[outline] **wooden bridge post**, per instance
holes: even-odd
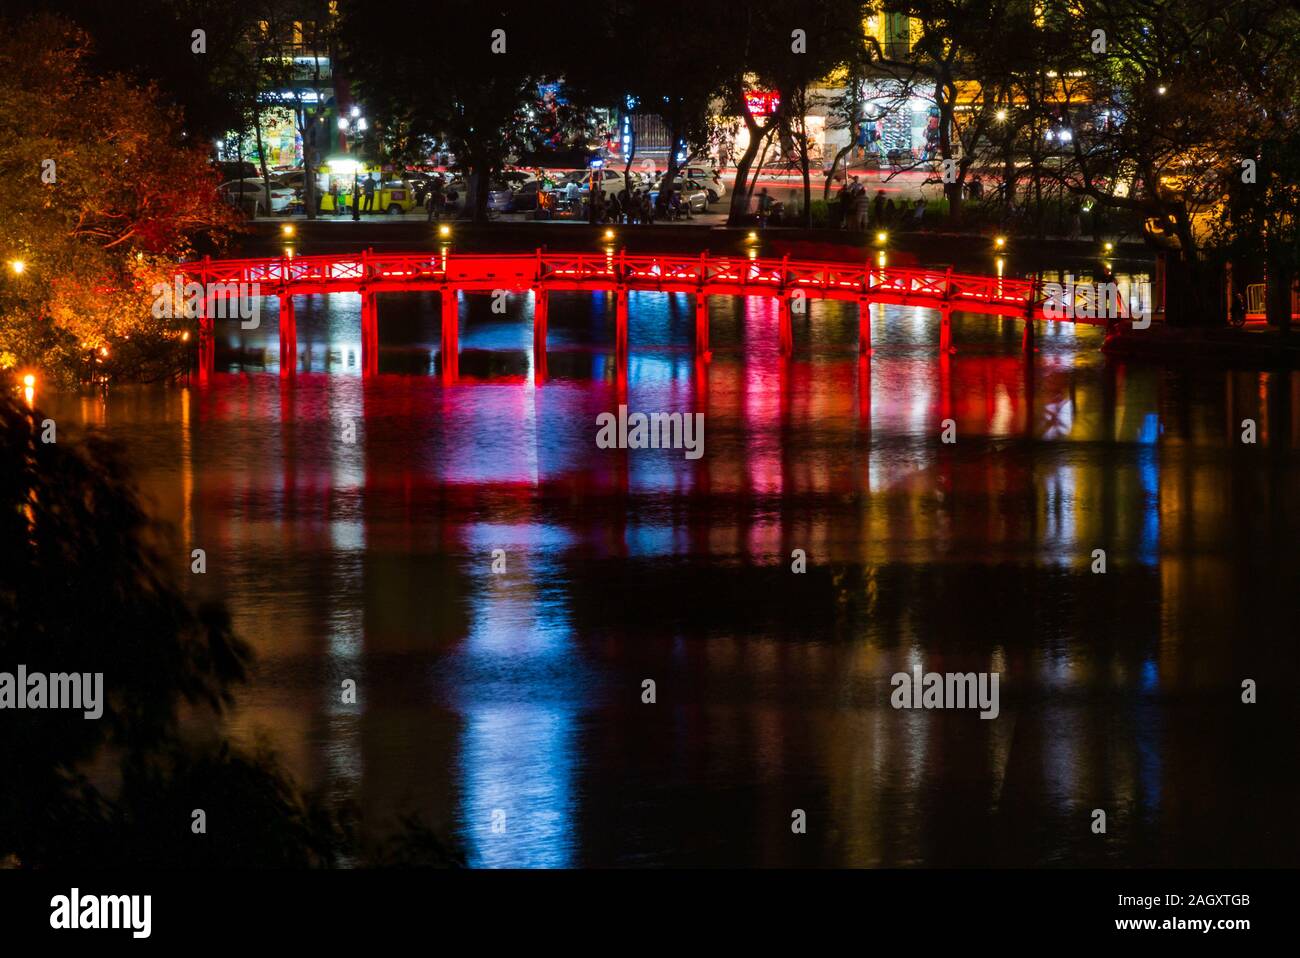
[[[779,325],[780,355],[789,357],[793,352],[793,331],[791,301],[787,290],[788,264],[788,255],[782,257],[780,281],[778,285],[779,293]]]
[[[950,266],[945,274],[943,300],[941,308],[941,317],[940,340],[939,348],[941,353],[951,353],[955,351],[952,345],[951,315],[952,309],[950,298],[952,289],[951,282],[952,270]]]
[[[542,384],[547,379],[547,336],[549,301],[548,291],[538,283],[533,286],[534,304],[534,385]]]
[[[780,353],[784,358],[793,354],[793,339],[792,314],[790,298],[783,291],[778,298]]]
[[[361,310],[361,364],[363,376],[370,376],[378,373],[377,306],[374,293],[363,285],[359,291],[362,299]]]
[[[709,327],[708,296],[701,290],[694,293],[695,307],[695,325],[696,329],[695,350],[697,357],[707,362],[711,357],[709,346]]]
[[[296,315],[293,294],[284,288],[279,294],[279,312],[278,319],[280,376],[285,377],[293,376],[296,372],[297,362],[296,335]]]
[[[628,356],[628,289],[626,285],[620,282],[616,289],[616,359],[620,368],[625,367]]]
[[[457,290],[448,284],[441,291],[441,332],[440,357],[444,384],[451,384],[459,379],[459,307]]]
[[[859,347],[861,355],[870,355],[873,351],[872,343],[871,314],[871,300],[865,296],[861,296],[858,301],[859,321]]]
[[[1037,273],[1031,282],[1030,291],[1026,307],[1025,322],[1022,340],[1022,350],[1027,353],[1032,353],[1035,348],[1035,337],[1034,324],[1037,305],[1038,291],[1040,279]]]
[[[215,346],[214,323],[207,309],[207,296],[200,297],[198,305],[198,378],[201,385],[207,385],[215,365]],[[204,282],[204,289],[208,288]]]

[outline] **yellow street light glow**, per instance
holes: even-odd
[[[1114,247],[1112,242],[1106,242],[1104,245],[1104,250],[1108,253],[1112,252]]]
[[[882,244],[886,243],[888,240],[888,233],[885,231],[879,231],[876,235],[876,239],[877,243]]]
[[[292,237],[296,231],[295,225],[286,223],[282,225],[281,230],[282,234],[287,237]]]
[[[1003,236],[997,236],[994,241],[995,245],[998,249],[1003,249],[1006,244],[1006,238]]]
[[[35,376],[31,374],[24,375],[22,380],[24,387],[30,389],[34,387],[36,380]]]
[[[451,230],[449,225],[444,224],[439,226],[439,236],[446,237],[450,236]]]
[[[606,240],[610,240],[614,239],[615,235],[614,230],[610,229],[606,229],[604,232],[604,237]]]
[[[101,346],[99,350],[100,357],[107,357],[109,353],[108,346]]]
[[[1157,88],[1157,94],[1163,96],[1166,92],[1166,87],[1162,85]]]
[[[1007,111],[1004,109],[997,110],[995,115],[997,120],[1001,123],[1007,119]]]
[[[757,242],[758,236],[756,232],[750,231],[747,235],[747,240],[750,242]]]
[[[181,337],[182,342],[188,342],[190,335],[188,331],[183,331]]]
[[[10,263],[11,270],[16,274],[21,275],[25,270],[26,263],[21,259],[11,260]]]

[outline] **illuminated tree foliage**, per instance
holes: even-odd
[[[186,319],[157,319],[151,314],[153,284],[171,280],[171,264],[190,252],[196,235],[220,238],[234,228],[234,216],[215,196],[216,177],[203,147],[186,142],[177,112],[161,105],[156,91],[115,75],[93,76],[86,67],[90,41],[80,30],[61,20],[45,17],[6,25],[0,32],[0,171],[4,184],[5,229],[0,248],[6,267],[0,282],[0,368],[42,367],[65,379],[84,373],[90,356],[100,369],[139,379],[170,375],[184,360]],[[25,268],[18,274],[11,264],[20,260]]]

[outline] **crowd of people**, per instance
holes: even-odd
[[[839,205],[842,229],[864,232],[868,230],[919,229],[923,225],[926,212],[926,201],[920,197],[912,202],[900,200],[897,204],[892,198],[887,198],[884,189],[878,189],[874,197],[869,199],[866,187],[854,175],[839,193]]]

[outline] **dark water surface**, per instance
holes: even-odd
[[[437,297],[417,295],[381,299],[381,376],[361,380],[358,296],[298,298],[299,375],[278,377],[274,300],[258,331],[219,330],[218,372],[210,386],[115,388],[107,398],[42,394],[38,402],[63,424],[98,428],[123,440],[156,513],[179,527],[178,564],[203,547],[209,570],[193,591],[225,597],[260,663],[229,721],[240,739],[267,738],[301,780],[360,806],[371,823],[413,810],[462,843],[472,864],[487,866],[639,865],[1299,864],[1297,718],[1300,591],[1300,375],[1212,368],[1171,370],[1106,361],[1097,330],[1041,327],[1032,363],[1021,356],[1019,323],[956,315],[956,356],[940,361],[936,312],[876,306],[874,357],[858,361],[856,308],[818,302],[796,324],[796,356],[780,359],[774,301],[713,298],[712,364],[696,366],[689,298],[632,293],[626,402],[634,412],[704,411],[705,456],[692,462],[676,451],[597,449],[596,414],[618,407],[612,297],[552,294],[550,382],[533,385],[530,297],[510,296],[504,317],[482,296],[461,301],[461,383],[445,389],[437,375]],[[999,671],[1002,713],[986,722],[973,711],[895,711],[888,678],[918,664],[928,671]],[[359,705],[340,703],[340,682],[357,679]],[[1258,444],[1240,443],[1241,419],[1257,421]],[[1257,681],[1259,705],[1241,704],[1242,680]],[[942,419],[956,420],[957,443],[939,443]],[[1092,809],[1107,811],[1107,835],[1092,834]],[[1093,549],[1106,550],[1107,574],[1091,573]],[[806,812],[807,834],[791,833],[792,810]],[[657,704],[641,703],[644,679],[656,682]],[[808,572],[791,572],[794,549],[806,551]],[[491,574],[495,549],[505,550],[506,573]]]

